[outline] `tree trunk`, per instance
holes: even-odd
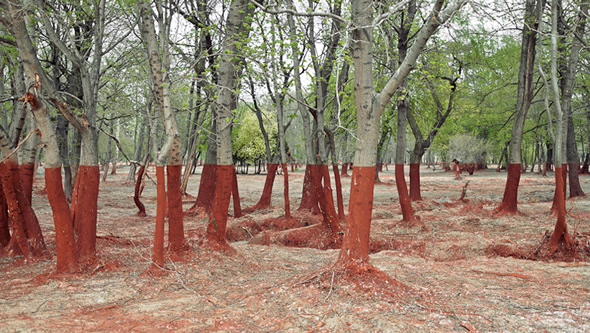
[[[9,244],[11,236],[10,235],[9,220],[7,203],[2,186],[2,182],[0,182],[0,248],[4,248]]]
[[[239,192],[237,177],[235,168],[235,166],[233,170],[232,181],[232,195],[234,211],[234,218],[238,218],[243,216]]]
[[[545,0],[527,0],[525,8],[525,21],[523,27],[520,65],[518,77],[517,96],[517,102],[510,142],[509,154],[508,158],[509,170],[512,170],[512,179],[509,174],[507,179],[502,203],[495,211],[501,214],[515,214],[517,211],[517,204],[516,200],[520,176],[516,177],[513,168],[518,167],[519,173],[522,161],[521,152],[521,147],[525,121],[533,96],[533,88],[534,84],[533,79],[535,59],[535,52],[537,37],[537,33],[543,10]]]
[[[177,252],[186,248],[184,233],[184,228],[182,208],[182,196],[180,192],[180,175],[182,167],[180,137],[175,113],[172,108],[170,89],[170,79],[169,37],[170,17],[158,16],[158,32],[154,24],[151,5],[144,1],[139,1],[137,5],[141,19],[140,29],[150,65],[151,79],[155,104],[164,123],[164,128],[166,136],[165,141],[157,157],[156,163],[158,203],[157,207],[156,228],[154,243],[153,262],[159,266],[163,261],[163,225],[167,214],[169,228],[168,237],[170,251]],[[158,7],[158,12],[162,12],[162,8]],[[169,185],[166,189],[166,180]],[[161,2],[156,5],[161,7]]]
[[[206,154],[205,163],[203,166],[200,179],[199,191],[194,204],[186,212],[187,215],[195,215],[201,207],[206,213],[210,213],[213,207],[213,202],[215,194],[217,170],[216,166],[217,152],[215,143],[215,136],[216,122],[213,118],[212,123],[212,127],[210,133],[208,142],[209,142]]]
[[[264,185],[262,194],[258,202],[252,207],[246,210],[249,213],[258,210],[268,208],[271,206],[272,189],[274,182],[277,170],[279,165],[274,163],[268,165],[268,169]]]
[[[47,196],[52,210],[55,228],[57,256],[57,272],[74,272],[78,270],[77,255],[73,226],[67,199],[62,186],[60,149],[53,128],[51,124],[47,107],[43,106],[37,97],[28,92],[24,99],[31,104],[33,113],[37,121],[38,127],[41,134],[41,139],[45,147],[45,179],[47,190]]]
[[[395,73],[389,79],[381,93],[375,94],[373,86],[372,25],[372,1],[368,0],[352,1],[353,37],[352,43],[355,80],[355,100],[357,113],[358,131],[358,138],[355,153],[349,205],[349,216],[347,221],[345,233],[337,264],[346,267],[368,264],[369,254],[369,240],[373,198],[374,178],[380,117],[386,105],[405,79],[415,64],[427,41],[437,28],[465,3],[465,1],[457,1],[448,5],[444,11],[440,11],[444,1],[437,0],[431,14],[417,34],[415,41],[404,60]],[[437,19],[432,18],[435,14]]]
[[[221,249],[230,249],[226,239],[226,227],[230,197],[232,190],[233,176],[234,172],[231,140],[231,131],[233,119],[233,111],[235,107],[235,90],[238,86],[243,66],[243,62],[235,55],[240,54],[240,46],[250,33],[251,17],[254,11],[254,6],[250,6],[249,1],[245,0],[233,0],[231,4],[227,18],[225,30],[225,38],[222,45],[219,68],[219,76],[217,98],[213,104],[214,113],[216,120],[217,175],[213,211],[209,218],[207,233],[207,239],[210,246]]]

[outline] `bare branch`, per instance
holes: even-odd
[[[326,12],[298,12],[294,10],[285,8],[279,8],[278,2],[272,3],[268,5],[261,5],[258,1],[254,0],[250,0],[252,3],[263,11],[270,14],[290,14],[294,16],[309,17],[326,17],[331,18],[342,23],[350,24],[350,22],[341,16]]]

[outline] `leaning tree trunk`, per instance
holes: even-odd
[[[31,104],[33,113],[37,121],[38,126],[45,149],[45,179],[47,190],[47,195],[53,214],[55,230],[57,257],[57,272],[74,272],[78,270],[77,256],[74,232],[67,199],[62,187],[61,170],[60,150],[53,127],[51,123],[48,110],[34,94],[26,93],[25,100]]]

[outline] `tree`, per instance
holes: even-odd
[[[231,132],[233,120],[233,112],[236,108],[235,95],[243,65],[240,55],[241,47],[247,44],[247,39],[250,32],[254,6],[246,0],[232,0],[225,27],[225,37],[223,41],[218,72],[219,76],[217,97],[212,106],[215,119],[215,141],[217,155],[215,195],[213,201],[213,209],[209,217],[206,237],[208,245],[214,248],[225,250],[231,249],[226,239],[226,228],[230,198],[235,171],[233,165],[231,138]]]
[[[585,29],[586,21],[588,14],[588,2],[582,2],[580,6],[580,10],[577,22],[574,39],[572,43],[567,69],[564,77],[561,92],[559,87],[558,64],[558,22],[561,16],[559,9],[562,5],[561,1],[553,0],[551,6],[551,84],[553,95],[556,118],[555,153],[555,194],[554,205],[556,209],[557,219],[553,233],[550,240],[549,246],[550,252],[554,253],[561,245],[564,249],[569,249],[572,245],[572,240],[567,229],[565,199],[565,181],[562,170],[566,167],[567,158],[567,139],[568,125],[571,109],[571,102],[579,57],[579,53],[583,46],[582,39]]]
[[[496,212],[500,214],[515,214],[517,211],[517,196],[521,170],[521,145],[526,117],[533,97],[533,87],[534,83],[533,78],[535,62],[535,52],[539,22],[541,21],[545,0],[527,0],[526,2],[522,35],[520,66],[518,77],[517,100],[516,109],[510,142],[508,162],[508,174],[502,201]]]
[[[439,78],[444,84],[448,83],[450,90],[445,108],[441,100],[433,79],[430,79],[431,75],[426,74],[425,85],[431,96],[434,103],[435,112],[435,122],[431,125],[426,137],[423,135],[415,115],[414,117],[415,110],[408,112],[407,116],[409,124],[415,139],[414,147],[410,154],[410,200],[415,201],[422,200],[420,189],[420,164],[427,149],[429,149],[438,133],[453,109],[455,96],[457,89],[457,82],[461,75],[462,67],[460,64],[455,77],[443,76]]]
[[[451,2],[442,10],[444,1],[440,0],[436,1],[431,13],[418,33],[414,42],[408,51],[406,56],[396,71],[392,74],[381,92],[376,93],[373,87],[373,79],[372,70],[373,60],[372,39],[374,22],[372,16],[371,1],[367,0],[352,1],[353,45],[353,54],[356,92],[355,90],[358,125],[358,138],[355,153],[349,205],[349,214],[342,246],[337,264],[346,267],[364,265],[368,264],[370,227],[371,221],[376,153],[380,116],[391,98],[400,87],[407,76],[414,67],[430,36],[458,10],[467,2],[463,0]],[[399,5],[394,7],[395,11],[401,9]]]
[[[175,116],[170,99],[170,64],[168,44],[171,15],[164,8],[162,3],[157,0],[156,4],[158,27],[157,33],[153,20],[154,15],[148,1],[137,1],[138,9],[141,20],[140,28],[150,65],[151,79],[153,86],[154,100],[164,124],[166,139],[157,157],[157,204],[156,229],[154,239],[153,262],[162,268],[164,264],[163,248],[164,238],[164,228],[166,213],[168,217],[170,250],[175,251],[182,250],[185,246],[182,206],[182,197],[180,191],[180,177],[182,165],[180,150],[180,137]]]

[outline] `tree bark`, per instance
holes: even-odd
[[[213,104],[216,125],[217,171],[215,194],[213,205],[213,211],[209,219],[207,231],[207,240],[212,248],[230,249],[225,236],[230,196],[231,195],[234,170],[231,141],[231,133],[233,118],[232,112],[235,108],[235,91],[238,86],[243,66],[241,59],[237,56],[241,51],[240,45],[246,42],[251,29],[251,22],[249,18],[253,15],[254,9],[247,0],[233,0],[230,7],[225,28],[225,37],[222,45],[221,58],[219,66],[219,76],[217,98]]]
[[[372,16],[371,11],[372,1],[367,0],[352,1],[353,36],[352,49],[355,78],[355,99],[357,114],[358,129],[351,186],[349,206],[349,214],[342,246],[337,264],[346,267],[353,265],[360,265],[368,263],[370,230],[373,199],[374,175],[376,162],[376,152],[380,117],[384,109],[414,66],[427,41],[437,28],[465,3],[465,1],[457,1],[448,5],[444,11],[440,11],[444,1],[438,0],[435,4],[432,12],[419,31],[415,40],[403,62],[390,78],[381,92],[376,95],[373,86]]]
[[[525,121],[533,96],[533,88],[534,84],[533,79],[535,59],[535,50],[536,46],[538,29],[544,6],[545,0],[527,0],[526,2],[522,38],[520,65],[518,77],[517,96],[517,102],[510,142],[508,161],[509,169],[518,167],[522,164],[521,147]],[[515,214],[517,211],[517,194],[520,177],[515,177],[507,179],[504,194],[502,201],[496,212],[503,214]]]

